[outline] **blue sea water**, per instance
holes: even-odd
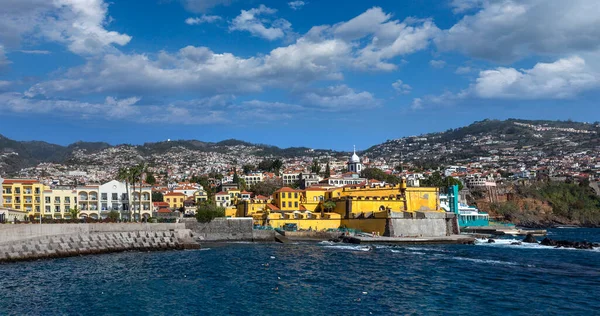
[[[89,315],[143,315],[148,314],[171,315],[400,315],[467,315],[540,315],[545,314],[592,315],[600,313],[600,250],[559,249],[534,245],[510,245],[511,239],[492,244],[458,245],[380,246],[371,251],[366,246],[323,243],[300,243],[291,245],[240,243],[210,246],[201,250],[156,252],[132,252],[5,264],[0,265],[0,315],[47,315],[66,314]],[[554,239],[584,240],[600,242],[600,229],[553,229],[548,236]]]

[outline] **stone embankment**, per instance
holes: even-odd
[[[142,251],[176,249],[191,249],[200,248],[200,244],[195,241],[193,233],[180,224],[49,224],[45,225],[0,225],[0,262],[30,260],[73,256],[134,250]]]

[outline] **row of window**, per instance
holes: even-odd
[[[283,193],[280,193],[280,199],[284,199],[285,197],[285,192],[281,192]],[[292,193],[290,192],[288,192],[287,196],[288,198],[292,198]],[[296,199],[298,198],[298,194],[296,191],[293,195]]]
[[[298,208],[298,202],[287,202],[287,207],[293,207]],[[280,202],[282,203],[281,205],[282,209],[284,207],[286,207],[286,202]]]
[[[12,198],[5,198],[4,201],[5,204],[12,204],[13,202]],[[15,197],[14,202],[14,203],[19,204],[20,204],[22,200],[21,199],[20,197]],[[30,198],[26,198],[24,201],[25,203],[30,204],[34,201]],[[40,203],[40,198],[38,197],[35,198],[35,203],[38,204]]]
[[[26,189],[24,190],[24,194],[29,195],[27,194],[32,194],[33,191],[36,195],[41,193],[39,188],[36,188],[32,191],[31,189]],[[3,194],[12,194],[12,188],[6,188],[2,190]],[[14,191],[15,191],[15,194],[21,194],[21,192],[20,188],[16,187]]]

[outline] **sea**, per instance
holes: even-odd
[[[600,314],[600,250],[560,249],[531,244],[510,245],[522,237],[508,237],[491,244],[481,239],[474,245],[379,245],[374,247],[323,242],[285,244],[269,243],[234,243],[209,245],[199,250],[152,252],[130,252],[15,263],[0,264],[0,315],[596,315]],[[600,242],[600,229],[572,228],[550,229],[548,238]]]

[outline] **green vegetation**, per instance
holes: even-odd
[[[196,218],[198,222],[205,223],[211,222],[214,218],[221,217],[225,217],[225,207],[218,207],[214,204],[209,202],[205,202],[198,205],[196,212]]]
[[[429,177],[425,179],[420,182],[420,186],[426,187],[430,187],[447,188],[453,185],[458,185],[460,190],[462,190],[464,186],[461,181],[455,178],[450,176],[446,177],[442,177],[439,172],[433,172]]]
[[[375,179],[380,181],[384,181],[391,184],[396,184],[400,183],[400,179],[396,176],[390,174],[386,174],[385,172],[380,169],[376,168],[365,168],[361,173],[361,177],[369,179]]]
[[[280,170],[283,166],[283,162],[279,159],[271,160],[272,159],[268,159],[261,161],[258,166],[260,170],[269,172],[273,172],[277,175],[279,175]]]
[[[572,221],[578,222],[584,225],[600,225],[600,199],[589,186],[575,184],[551,182],[543,182],[528,186],[524,186],[518,187],[519,193],[523,196],[537,199],[546,202],[552,206],[552,213],[556,216],[562,217]]]
[[[80,212],[80,210],[77,207],[69,209],[69,213],[71,217],[71,219],[77,219]]]
[[[116,221],[118,221],[120,217],[118,212],[114,210],[113,210],[109,212],[107,217],[111,220]]]
[[[262,181],[264,182],[259,182],[250,187],[250,191],[257,195],[271,196],[274,192],[282,187],[282,185],[281,184],[274,181]]]
[[[160,192],[152,192],[152,202],[164,202],[164,197],[162,193]]]
[[[146,177],[145,182],[151,185],[155,185],[157,181],[156,180],[156,179],[151,172],[146,172]]]

